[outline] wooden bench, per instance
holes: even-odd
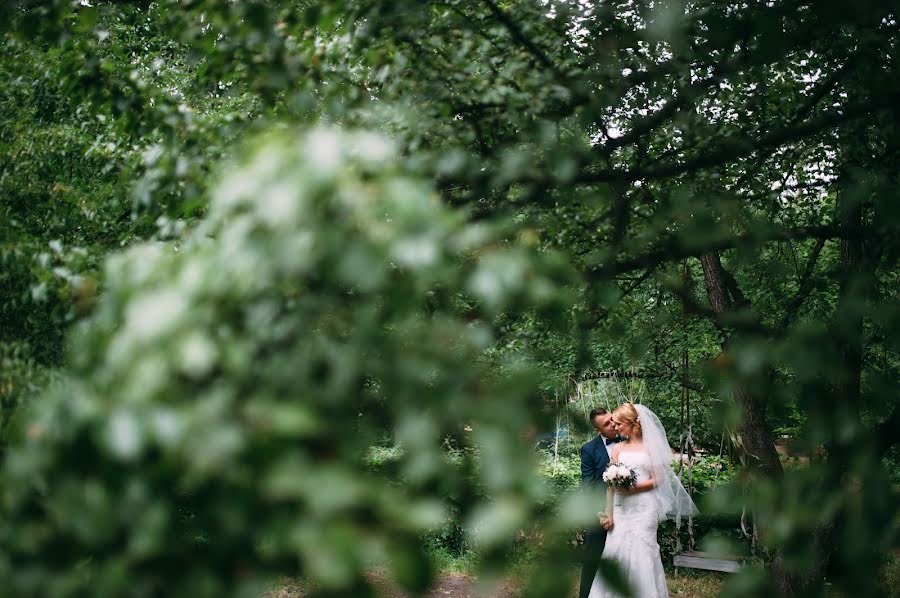
[[[725,572],[730,573],[738,572],[741,567],[739,560],[735,557],[723,556],[717,556],[710,553],[693,551],[686,551],[674,555],[673,563],[676,568],[681,567]]]

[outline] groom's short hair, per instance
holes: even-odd
[[[594,420],[598,415],[604,415],[608,413],[607,409],[601,408],[595,408],[590,411],[589,420],[592,424]]]

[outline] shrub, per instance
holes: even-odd
[[[302,575],[322,592],[364,596],[370,589],[362,573],[373,557],[388,561],[398,582],[415,591],[429,585],[431,568],[420,539],[427,534],[442,534],[451,519],[473,530],[482,553],[499,559],[519,528],[547,519],[539,506],[544,497],[527,452],[520,451],[519,430],[529,425],[527,404],[538,372],[512,364],[491,368],[480,357],[493,336],[490,320],[501,309],[534,309],[549,315],[566,307],[567,268],[529,246],[507,241],[488,225],[464,225],[462,218],[433,201],[430,185],[396,168],[389,142],[374,135],[319,129],[303,135],[284,134],[260,142],[249,161],[230,170],[213,195],[208,218],[180,244],[141,244],[106,262],[106,291],[73,343],[71,376],[34,404],[3,465],[0,576],[6,590],[16,595],[175,596],[247,595],[280,575]],[[443,438],[457,433],[461,421],[474,422],[470,441],[483,455],[478,467],[465,452],[453,468],[443,457]],[[390,429],[404,449],[399,455],[369,450]],[[461,293],[479,307],[458,311]],[[397,476],[380,475],[370,467],[394,467]],[[454,530],[445,542],[464,550]],[[455,496],[456,508],[442,501]]]

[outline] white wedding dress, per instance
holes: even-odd
[[[615,562],[620,568],[631,587],[635,598],[652,598],[667,597],[668,593],[657,536],[657,529],[660,518],[658,503],[653,490],[630,495],[616,494],[613,518],[614,525],[608,534],[602,557]],[[652,477],[651,459],[647,452],[622,450],[618,455],[619,463],[635,469],[639,483]],[[620,598],[620,594],[610,589],[598,572],[591,586],[589,598]]]

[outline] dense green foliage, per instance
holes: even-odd
[[[505,469],[501,476],[485,463],[479,477],[492,502],[474,497],[460,505],[459,516],[477,527],[482,546],[502,544],[510,531],[535,517],[528,503],[539,499],[528,454],[506,456],[517,443],[515,421],[526,422],[528,394],[535,372],[489,376],[477,358],[493,335],[473,310],[459,311],[453,289],[466,289],[492,312],[523,303],[543,310],[556,309],[567,271],[527,248],[498,243],[490,229],[469,226],[434,203],[427,183],[393,168],[390,144],[375,135],[318,131],[264,142],[247,164],[230,172],[217,189],[204,224],[178,245],[140,244],[107,261],[105,289],[88,326],[76,336],[74,373],[77,377],[36,402],[27,445],[10,449],[6,474],[8,512],[17,523],[4,527],[2,569],[19,593],[50,595],[89,591],[94,595],[246,592],[262,579],[246,571],[312,575],[327,589],[362,593],[361,568],[373,555],[390,554],[400,582],[417,590],[431,579],[418,537],[445,519],[443,507],[433,494],[457,493],[440,454],[444,436],[459,432],[461,421],[479,421],[474,437],[483,453]],[[387,426],[407,450],[397,466],[406,484],[394,486],[389,478],[359,475],[360,457]],[[90,575],[72,565],[66,556],[86,549],[91,556]],[[498,270],[521,265],[523,275],[508,285],[497,285]],[[173,584],[164,577],[196,559],[196,564]],[[519,507],[498,519],[496,499]],[[40,498],[31,494],[34,475],[40,476]],[[20,531],[50,525],[52,533]],[[187,525],[176,516],[183,511],[192,514]]]
[[[558,491],[542,481],[527,438],[553,427],[577,381],[603,370],[637,371],[676,445],[690,405],[693,440],[715,454],[721,443],[739,473],[705,502],[706,524],[727,536],[741,510],[753,515],[763,564],[733,578],[728,595],[823,595],[826,585],[865,596],[886,593],[875,572],[897,543],[898,381],[900,214],[896,3],[862,0],[851,12],[838,1],[589,3],[531,0],[422,2],[263,0],[240,2],[13,0],[0,6],[4,44],[0,61],[0,286],[0,402],[5,460],[0,478],[0,586],[17,595],[221,595],[251,592],[272,575],[304,575],[326,595],[366,595],[365,567],[387,560],[402,583],[417,591],[429,583],[426,543],[477,549],[484,568],[508,565],[521,530],[552,538],[535,549],[529,595],[554,597],[565,592],[566,536],[594,506],[569,496],[572,468],[548,472]],[[804,465],[784,468],[773,442],[787,434]],[[399,451],[373,469],[372,445]]]

